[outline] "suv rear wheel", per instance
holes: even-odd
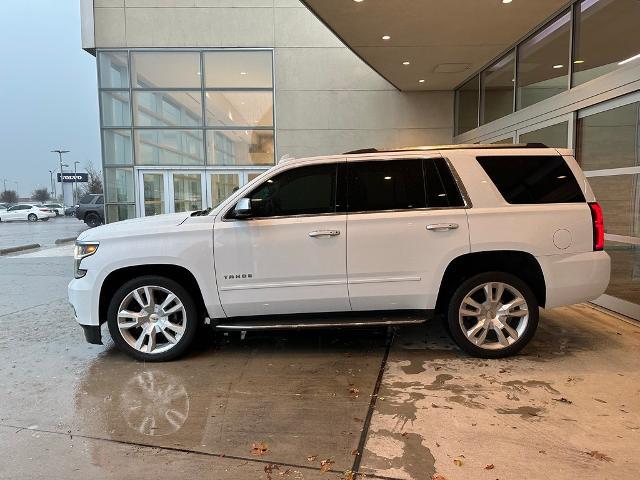
[[[516,276],[502,272],[488,272],[473,276],[462,283],[453,294],[448,309],[447,319],[452,338],[460,348],[473,355],[484,358],[500,358],[512,355],[524,348],[534,335],[538,323],[539,311],[537,300],[530,287]]]
[[[184,354],[193,341],[198,327],[198,310],[192,297],[180,284],[168,278],[157,276],[141,276],[126,283],[116,291],[109,305],[107,321],[110,333],[117,347],[138,360],[151,361],[166,361],[175,359]]]

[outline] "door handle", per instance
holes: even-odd
[[[312,231],[308,233],[309,237],[314,237],[312,238],[321,237],[329,237],[341,235],[339,234],[342,233],[338,230],[319,230],[315,231]]]
[[[426,230],[438,232],[452,230],[459,228],[459,225],[456,223],[441,223],[437,224],[430,224],[426,226]]]

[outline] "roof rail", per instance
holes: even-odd
[[[343,155],[350,155],[372,153],[390,153],[397,152],[420,151],[456,150],[483,149],[503,149],[526,148],[549,148],[548,146],[542,143],[529,143],[525,144],[470,144],[448,145],[425,146],[407,147],[392,149],[385,149],[367,148],[344,152]]]

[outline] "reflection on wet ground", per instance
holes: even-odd
[[[543,312],[537,337],[521,356],[492,362],[468,357],[453,346],[440,322],[393,331],[385,329],[248,333],[244,340],[238,335],[210,337],[203,332],[201,345],[185,360],[161,364],[136,363],[112,347],[86,345],[57,282],[67,274],[61,259],[0,260],[0,287],[19,291],[21,279],[17,265],[30,263],[47,269],[42,282],[54,285],[45,303],[12,304],[0,313],[0,449],[12,452],[0,460],[0,478],[172,478],[182,476],[205,478],[346,478],[354,467],[374,478],[421,479],[440,473],[450,480],[479,478],[632,479],[640,469],[640,329],[583,305]]]

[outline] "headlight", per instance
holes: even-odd
[[[87,271],[80,269],[81,261],[85,258],[92,255],[97,251],[99,244],[98,242],[76,242],[75,246],[74,255],[74,278],[81,278],[85,276]]]

